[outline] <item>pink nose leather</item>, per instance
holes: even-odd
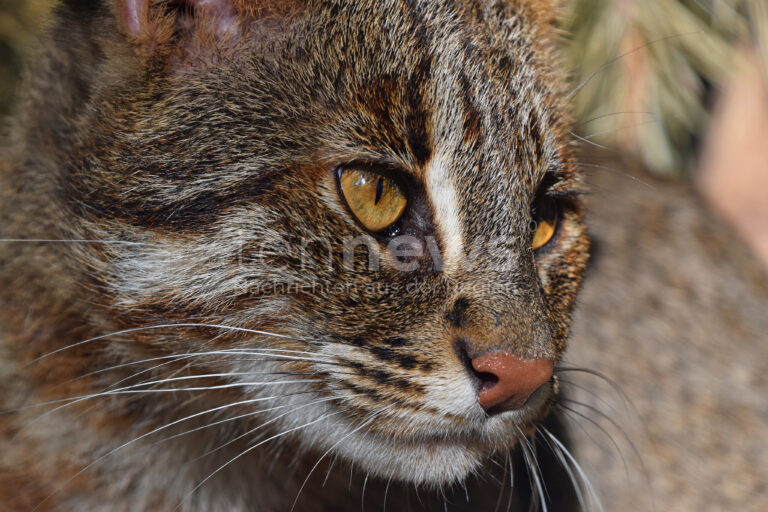
[[[485,380],[478,395],[480,405],[488,412],[502,412],[521,408],[536,390],[549,381],[553,374],[554,366],[551,360],[542,358],[538,359],[522,359],[510,354],[502,352],[497,352],[479,356],[471,361],[473,369],[482,374],[490,374],[498,379],[494,383],[492,378]]]

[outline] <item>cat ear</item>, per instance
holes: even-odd
[[[237,5],[244,2],[236,0],[167,0],[159,3],[152,0],[113,0],[114,8],[119,24],[127,35],[135,40],[141,41],[162,39],[161,34],[168,32],[168,25],[182,15],[187,16],[193,13],[195,18],[204,20],[215,33],[224,34],[236,31],[239,20]]]
[[[122,32],[132,40],[154,48],[175,40],[177,36],[196,35],[200,48],[214,46],[226,41],[230,44],[247,28],[255,34],[274,32],[280,20],[289,20],[304,10],[305,6],[304,0],[105,0],[110,2]]]

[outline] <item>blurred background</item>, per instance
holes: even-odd
[[[718,213],[724,216],[768,267],[768,0],[566,0],[563,15],[563,56],[572,76],[576,132],[583,142],[639,159],[650,172],[663,178],[692,180]]]

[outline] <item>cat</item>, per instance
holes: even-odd
[[[567,93],[552,50],[555,3],[534,1],[422,2],[68,1],[61,6],[11,127],[0,169],[0,409],[0,510],[518,510],[548,505],[549,510],[761,510],[765,497],[766,404],[762,397],[768,283],[741,245],[684,187],[626,175],[627,161],[578,164],[568,132]],[[501,349],[513,357],[485,359],[504,378],[503,363],[517,364],[511,384],[472,363]],[[594,242],[584,292],[575,300],[589,252],[580,209],[586,182],[589,235]],[[549,360],[555,374],[526,400],[527,390],[510,394],[522,378],[533,388],[548,376]],[[573,334],[563,357],[574,305]]]
[[[70,0],[61,4],[12,126],[0,174],[2,374],[10,390],[3,399],[0,500],[8,510],[356,510],[367,503],[411,510],[488,510],[508,503],[521,509],[546,500],[542,483],[568,480],[537,472],[537,447],[527,438],[538,430],[546,441],[565,450],[556,427],[541,424],[557,395],[557,368],[566,344],[571,313],[589,252],[579,199],[584,185],[572,163],[565,83],[553,56],[555,4],[537,1],[400,1]],[[510,474],[522,459],[530,472],[530,493],[509,491]],[[576,494],[566,489],[557,495],[564,511]]]

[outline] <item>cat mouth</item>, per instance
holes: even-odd
[[[427,396],[434,399],[430,404],[440,407],[431,413],[424,410],[419,412],[413,403],[403,408],[402,401],[380,404],[367,414],[362,414],[353,401],[347,404],[337,404],[331,408],[334,420],[329,424],[323,422],[311,426],[303,437],[307,448],[341,457],[370,474],[382,478],[438,487],[461,481],[477,470],[491,457],[511,451],[536,432],[537,425],[547,415],[557,393],[557,385],[553,379],[534,391],[518,408],[498,412],[493,410],[486,411],[477,400],[477,389],[465,380],[464,385],[450,387],[451,393],[434,393]],[[438,401],[441,395],[446,401]]]
[[[446,445],[462,445],[478,449],[489,450],[514,446],[521,438],[534,432],[538,423],[546,417],[556,396],[557,386],[555,382],[549,382],[532,393],[523,404],[513,409],[502,409],[485,411],[477,405],[465,415],[446,414],[432,425],[428,422],[415,427],[412,416],[401,417],[396,414],[386,420],[374,422],[365,431],[375,436],[390,437],[408,443]]]

